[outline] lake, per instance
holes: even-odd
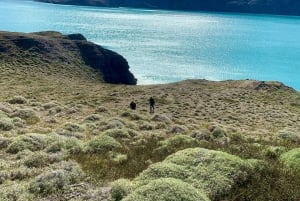
[[[27,32],[54,30],[65,34],[76,33],[82,33],[87,39],[121,54],[127,59],[131,67],[130,69],[138,79],[138,84],[147,84],[166,83],[189,79],[201,79],[216,80],[239,79],[277,80],[300,91],[300,17],[244,14],[170,11],[134,9],[124,8],[106,8],[75,6],[55,5],[22,0],[0,0],[0,30],[8,31]]]

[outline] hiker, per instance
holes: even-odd
[[[154,109],[155,101],[153,97],[150,97],[149,101],[150,109],[150,113],[154,113]]]
[[[133,101],[132,100],[129,106],[130,106],[130,109],[135,110],[136,110],[136,103]]]

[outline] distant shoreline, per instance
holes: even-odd
[[[296,0],[291,0],[288,4],[282,0],[273,1],[266,3],[264,1],[260,0],[253,2],[249,0],[242,0],[233,2],[229,0],[220,1],[217,3],[212,3],[208,0],[190,0],[189,2],[171,1],[166,0],[157,2],[153,0],[129,0],[125,2],[121,0],[101,0],[103,1],[97,0],[92,1],[90,0],[85,0],[79,2],[75,0],[33,0],[40,2],[57,4],[72,5],[85,6],[108,7],[123,7],[130,8],[153,9],[157,9],[179,11],[194,11],[213,12],[238,13],[261,14],[281,15],[292,16],[300,16],[300,2]]]

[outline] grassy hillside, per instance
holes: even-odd
[[[129,70],[129,66],[125,58],[114,52],[103,48],[86,40],[81,34],[62,35],[61,33],[48,31],[50,32],[31,33],[29,34],[22,33],[0,32],[0,60],[1,64],[5,70],[1,71],[4,77],[7,73],[8,74],[24,76],[29,76],[34,78],[38,78],[54,80],[71,80],[76,78],[94,81],[96,80],[104,82],[113,83],[136,84],[136,80]]]
[[[289,200],[298,201],[300,196],[299,148],[300,140],[300,93],[277,82],[260,82],[251,80],[214,82],[203,80],[189,80],[172,84],[140,86],[118,85],[103,83],[95,71],[86,67],[82,70],[82,61],[75,56],[70,64],[63,63],[56,57],[47,65],[41,61],[48,57],[27,57],[18,52],[9,61],[1,58],[0,69],[1,77],[0,86],[0,200],[155,200],[249,200],[254,201]],[[148,101],[150,96],[154,96],[156,103],[155,114],[149,114]],[[127,107],[133,99],[137,104],[137,110],[131,110]],[[76,60],[80,65],[74,65]]]

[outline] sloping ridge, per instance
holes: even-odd
[[[115,52],[111,51],[91,42],[87,41],[83,35],[79,34],[63,35],[58,32],[52,32],[42,32],[26,34],[22,33],[0,32],[0,59],[5,65],[12,64],[19,66],[19,68],[26,66],[35,65],[39,67],[29,69],[36,71],[48,71],[47,74],[54,72],[58,74],[65,74],[72,73],[69,71],[76,71],[77,75],[86,75],[86,79],[90,76],[91,68],[100,73],[104,82],[118,84],[136,84],[137,81],[133,74],[129,71],[129,66],[127,60],[122,56]]]

